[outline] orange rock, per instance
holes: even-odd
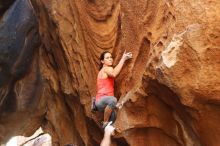
[[[163,145],[176,146],[213,146],[220,145],[219,137],[220,133],[219,121],[220,95],[220,47],[220,24],[219,10],[220,4],[219,0],[205,1],[189,1],[185,0],[179,1],[161,1],[157,0],[141,1],[127,0],[123,1],[115,0],[102,1],[98,0],[71,1],[67,0],[48,1],[42,0],[31,0],[39,20],[39,28],[42,44],[39,55],[40,61],[40,69],[44,84],[44,91],[41,97],[46,109],[44,120],[39,123],[52,136],[53,144],[62,145],[73,143],[78,145],[95,146],[99,145],[103,135],[98,116],[90,112],[91,97],[96,94],[96,80],[99,63],[99,56],[104,49],[113,52],[115,64],[117,64],[124,50],[131,51],[133,55],[133,59],[125,64],[120,74],[115,80],[115,94],[119,101],[125,101],[124,105],[118,112],[115,125],[120,131],[113,139],[113,145],[150,146],[159,146]]]

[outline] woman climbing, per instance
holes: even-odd
[[[111,52],[105,51],[100,55],[100,70],[98,74],[97,81],[97,86],[96,103],[96,107],[97,107],[99,112],[104,113],[103,129],[108,124],[110,117],[112,113],[116,107],[117,101],[116,97],[114,97],[114,79],[120,72],[123,66],[125,61],[132,58],[132,52],[126,53],[126,51],[125,51],[120,61],[116,67],[114,68],[112,67],[113,63],[113,60]]]

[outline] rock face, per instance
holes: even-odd
[[[27,0],[18,0],[14,4],[1,19],[0,28],[0,132],[0,143],[4,143],[9,138],[14,135],[22,134],[23,135],[29,135],[33,133],[41,125],[39,121],[41,121],[44,117],[45,109],[41,108],[40,99],[42,95],[42,84],[39,65],[39,56],[38,52],[39,42],[39,38],[37,20],[30,2]]]
[[[137,1],[131,0],[122,1],[116,0],[89,0],[79,1],[57,0],[53,1],[37,0],[31,0],[38,18],[39,28],[42,44],[39,50],[34,53],[29,50],[28,55],[20,58],[12,56],[8,63],[11,69],[1,67],[1,93],[1,119],[0,128],[4,130],[0,137],[3,142],[11,135],[25,134],[30,135],[40,126],[52,136],[53,145],[62,145],[73,143],[82,146],[98,146],[103,135],[97,114],[91,113],[90,108],[91,97],[96,94],[96,79],[99,63],[99,56],[103,50],[110,50],[113,54],[116,65],[125,50],[133,52],[133,59],[125,64],[123,70],[115,80],[115,95],[119,101],[125,101],[124,106],[118,113],[115,125],[120,130],[118,134],[114,136],[112,145],[124,146],[128,145],[133,146],[213,146],[220,145],[220,129],[219,125],[220,119],[220,40],[220,14],[220,1],[216,0],[176,1],[142,0]],[[21,54],[26,51],[21,51],[22,45],[17,45],[10,50]],[[28,64],[17,65],[16,60],[24,60],[30,57]],[[7,62],[6,55],[1,50],[1,61]],[[30,4],[28,0],[17,0],[11,10],[22,1]],[[25,44],[31,41],[24,41],[23,46],[38,48],[31,42],[32,46]],[[21,42],[22,36],[8,42]],[[25,70],[18,76],[16,70]],[[14,124],[5,124],[8,120],[13,121]],[[4,26],[11,25],[5,21]],[[4,34],[2,26],[0,34]],[[33,118],[27,118],[31,114]],[[38,60],[40,69],[38,71]]]

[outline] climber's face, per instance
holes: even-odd
[[[111,53],[107,53],[104,55],[104,59],[100,62],[102,62],[104,66],[112,66],[113,62],[112,54]]]

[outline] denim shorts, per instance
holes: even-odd
[[[104,111],[106,106],[108,106],[112,109],[115,109],[116,107],[117,102],[117,98],[113,96],[104,96],[98,101],[96,101],[96,106],[98,109],[98,111],[103,112]]]

